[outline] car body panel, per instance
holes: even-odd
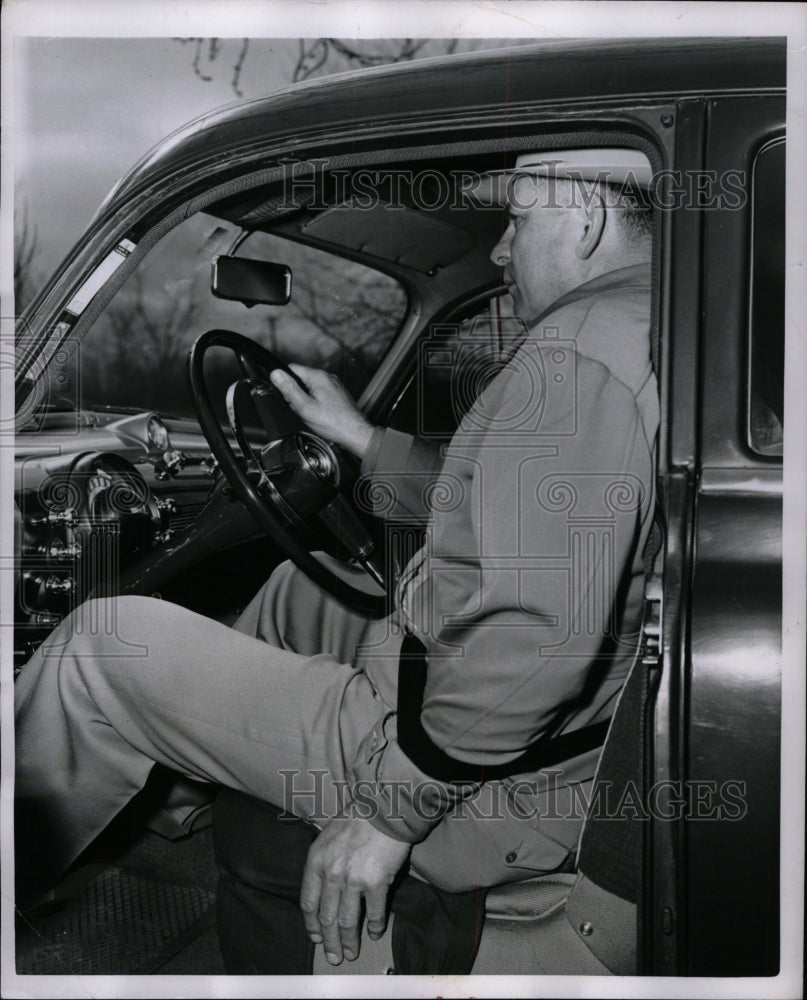
[[[776,975],[779,967],[778,907],[779,903],[780,724],[781,712],[781,567],[782,549],[781,498],[772,495],[702,494],[698,497],[695,566],[690,627],[691,658],[687,676],[687,777],[712,804],[702,806],[702,815],[686,825],[686,881],[687,971],[694,975]],[[732,789],[737,801],[726,813],[713,799]],[[705,935],[709,949],[700,944]]]

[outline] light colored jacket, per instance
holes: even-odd
[[[472,405],[443,454],[432,444],[391,429],[376,430],[362,468],[374,495],[385,498],[386,516],[415,519],[430,514],[424,547],[413,564],[397,615],[379,624],[356,658],[390,710],[364,739],[353,767],[355,778],[379,787],[372,823],[389,835],[415,844],[455,812],[473,790],[432,781],[405,756],[396,737],[397,656],[403,623],[423,640],[429,657],[421,721],[431,740],[451,758],[487,765],[511,762],[542,734],[557,735],[609,717],[636,652],[643,598],[643,550],[651,527],[655,502],[655,443],[659,418],[657,387],[649,356],[650,274],[648,265],[613,271],[579,287],[547,311]],[[594,750],[562,767],[557,789],[591,777],[598,756]],[[578,824],[559,826],[558,840],[570,848]],[[385,800],[384,784],[396,791]]]

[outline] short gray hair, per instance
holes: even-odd
[[[645,191],[634,185],[605,184],[607,204],[617,211],[620,224],[630,242],[636,244],[645,242],[652,237],[654,219],[652,203]]]

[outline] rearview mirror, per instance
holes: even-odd
[[[290,301],[292,271],[287,265],[267,261],[223,255],[216,258],[213,263],[211,290],[215,296],[224,299],[239,301],[248,306],[259,304],[274,305],[285,305]]]

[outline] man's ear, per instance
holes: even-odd
[[[580,208],[582,228],[575,247],[575,254],[582,260],[588,259],[596,249],[600,242],[605,228],[606,212],[603,200],[599,192],[595,192],[584,200]]]

